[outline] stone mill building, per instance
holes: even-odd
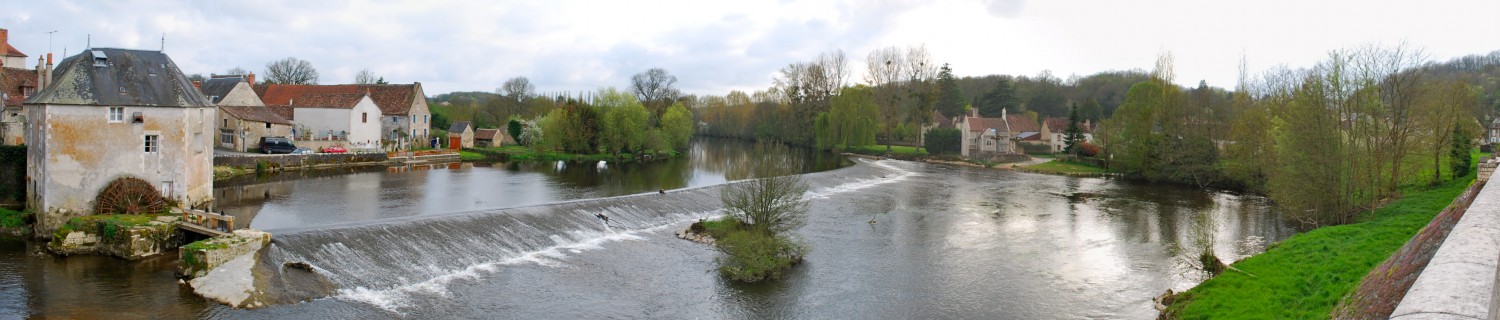
[[[38,214],[37,234],[48,234],[71,218],[91,213],[96,198],[104,187],[116,179],[133,178],[148,182],[164,197],[184,207],[210,201],[212,194],[212,145],[216,112],[213,104],[199,92],[166,54],[157,51],[93,48],[62,60],[53,73],[53,83],[25,100],[27,160],[27,205]]]

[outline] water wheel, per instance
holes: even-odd
[[[94,214],[127,214],[160,213],[168,211],[168,204],[158,191],[147,181],[130,177],[123,177],[110,182],[98,195],[95,203]]]

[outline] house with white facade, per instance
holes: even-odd
[[[962,133],[960,153],[966,157],[975,157],[1002,154],[1019,154],[1023,152],[1017,144],[1020,140],[1036,135],[1038,131],[1036,122],[1023,115],[1011,115],[1002,110],[1002,118],[988,118],[978,117],[977,110],[971,110],[970,116],[959,118],[955,125]]]
[[[285,106],[268,106],[274,111],[291,121],[295,125],[293,132],[299,139],[307,140],[344,141],[352,148],[363,149],[378,149],[382,143],[381,122],[381,112],[369,95],[361,94],[305,94],[289,101],[292,104]]]
[[[102,189],[113,181],[130,178],[147,182],[164,197],[184,206],[196,205],[212,200],[212,140],[216,111],[212,103],[198,92],[170,58],[162,52],[105,48],[93,48],[62,60],[53,76],[56,81],[25,100],[27,161],[27,207],[39,215],[36,227],[39,234],[49,234],[69,219],[91,213]]]
[[[1068,118],[1055,117],[1045,118],[1042,123],[1041,132],[1041,141],[1049,146],[1049,149],[1054,153],[1063,152],[1066,147],[1066,131],[1070,122]],[[1092,126],[1089,120],[1086,119],[1078,124],[1083,136],[1083,141],[1093,141],[1093,133]]]

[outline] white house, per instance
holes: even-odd
[[[27,207],[38,214],[37,232],[48,234],[71,218],[92,213],[98,194],[106,185],[120,178],[135,178],[149,183],[165,197],[183,205],[197,205],[212,199],[212,138],[216,111],[211,102],[197,91],[169,57],[162,52],[104,48],[94,48],[62,60],[53,76],[58,81],[24,100],[27,123],[25,138],[27,149]]]
[[[1042,124],[1041,133],[1043,142],[1048,145],[1051,151],[1055,153],[1063,152],[1066,147],[1066,140],[1065,133],[1070,122],[1067,118],[1055,117],[1045,118]],[[1084,141],[1092,141],[1093,135],[1092,125],[1089,120],[1085,120],[1079,124]]]
[[[290,101],[290,119],[295,125],[294,133],[301,138],[316,140],[328,140],[345,141],[355,148],[379,148],[382,142],[381,127],[381,111],[367,94],[305,94]]]
[[[295,101],[308,94],[362,94],[370,96],[380,110],[377,119],[370,119],[381,125],[382,138],[396,148],[404,149],[406,143],[414,142],[425,146],[431,134],[431,115],[421,83],[408,84],[329,85],[308,85],[268,84],[256,85],[254,88],[266,105],[293,105]]]
[[[968,116],[960,119],[954,124],[963,134],[961,141],[961,154],[966,157],[972,157],[993,154],[1016,154],[1024,152],[1017,146],[1017,141],[1038,131],[1036,122],[1023,115],[1011,115],[1003,110],[1001,118],[988,118],[978,117],[977,109]]]

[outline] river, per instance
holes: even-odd
[[[843,165],[832,155],[798,154],[811,187],[808,224],[795,233],[812,248],[805,261],[780,280],[751,286],[724,281],[714,270],[714,249],[671,236],[692,220],[715,215],[718,184],[743,177],[744,164],[769,155],[752,154],[744,143],[703,139],[681,160],[635,164],[502,164],[304,174],[233,181],[220,189],[221,208],[277,235],[268,253],[277,259],[310,263],[337,288],[311,301],[250,310],[231,309],[205,302],[173,280],[171,257],[134,262],[98,257],[55,258],[34,254],[34,245],[21,241],[0,241],[0,318],[32,316],[83,318],[125,315],[171,318],[732,318],[1153,318],[1150,297],[1167,289],[1186,290],[1207,277],[1192,264],[1207,244],[1229,262],[1263,251],[1266,244],[1294,234],[1265,198],[1097,178],[1076,178],[887,160],[859,160]],[[608,212],[618,223],[606,226],[591,217],[592,212]]]

